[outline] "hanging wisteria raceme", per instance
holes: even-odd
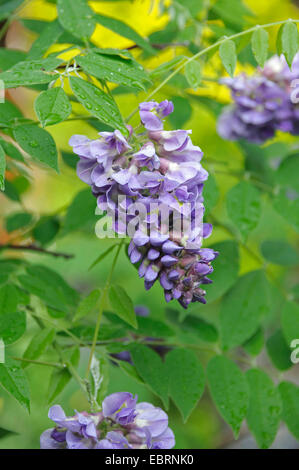
[[[266,62],[263,69],[259,68],[254,75],[249,76],[244,73],[236,77],[220,80],[230,88],[233,100],[233,104],[224,110],[218,121],[218,132],[223,139],[233,140],[244,139],[256,143],[261,143],[274,136],[277,129],[295,135],[299,135],[299,109],[298,100],[299,76],[299,53],[294,58],[291,71],[284,57],[274,56]]]
[[[41,449],[168,449],[172,449],[175,444],[174,434],[168,426],[168,416],[163,410],[145,402],[137,403],[137,395],[134,399],[133,394],[126,392],[118,392],[107,396],[102,403],[102,410],[97,413],[77,412],[73,417],[67,417],[61,407],[57,405],[50,408],[48,416],[57,425],[47,430],[41,435],[40,442]]]
[[[173,111],[173,104],[166,100],[160,103],[152,102],[141,103],[139,107],[141,122],[138,133],[128,126],[130,136],[127,140],[117,129],[113,132],[100,132],[100,139],[90,140],[86,136],[76,135],[71,138],[70,143],[74,151],[80,158],[77,168],[77,173],[80,179],[91,186],[99,208],[106,211],[113,219],[113,228],[116,233],[129,235],[131,240],[128,251],[131,262],[138,265],[139,276],[144,278],[146,289],[150,289],[158,279],[164,290],[166,302],[176,298],[185,309],[190,302],[205,302],[203,286],[211,282],[207,276],[213,269],[210,262],[219,254],[210,249],[202,248],[202,239],[211,235],[212,225],[202,223],[204,209],[202,193],[204,183],[208,177],[208,173],[202,166],[200,161],[203,155],[201,149],[193,144],[190,137],[191,131],[181,130],[167,131],[163,130],[163,118]],[[134,222],[138,211],[138,225]]]

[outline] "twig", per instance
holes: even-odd
[[[37,246],[33,244],[27,245],[21,245],[8,244],[4,245],[0,245],[0,249],[16,250],[23,251],[30,251],[44,254],[49,255],[55,257],[62,257],[66,259],[70,259],[74,257],[74,256],[75,255],[58,252],[53,252]]]
[[[42,361],[28,359],[26,358],[12,357],[13,360],[24,362],[31,364],[47,366],[58,368],[65,368],[66,366],[66,365],[58,363],[54,363],[50,362]]]

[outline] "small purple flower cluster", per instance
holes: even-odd
[[[252,76],[243,74],[233,78],[226,78],[221,81],[230,88],[234,103],[224,110],[218,121],[218,134],[225,139],[232,140],[244,139],[256,143],[261,143],[274,136],[277,129],[295,135],[299,135],[299,108],[298,101],[295,97],[299,86],[299,53],[294,58],[291,71],[284,57],[274,56],[266,62],[263,69],[258,69],[257,73]]]
[[[172,449],[175,444],[174,434],[168,426],[168,416],[163,410],[146,402],[137,403],[137,397],[134,398],[132,394],[127,392],[118,392],[110,395],[105,398],[100,412],[92,414],[86,412],[78,413],[72,417],[67,417],[62,408],[58,405],[51,407],[48,415],[51,420],[55,422],[56,426],[43,432],[40,439],[40,445],[42,449],[156,449]]]
[[[206,276],[212,272],[211,261],[219,254],[209,249],[202,249],[202,240],[211,234],[212,228],[211,224],[202,224],[204,210],[202,193],[204,183],[209,175],[200,162],[203,154],[200,148],[192,143],[190,136],[191,131],[182,130],[168,131],[163,130],[163,118],[173,111],[173,104],[166,100],[159,103],[153,101],[141,103],[139,107],[142,130],[138,135],[128,126],[130,135],[128,140],[117,130],[113,132],[101,132],[99,139],[91,140],[84,136],[76,135],[71,138],[70,143],[74,151],[80,158],[77,168],[77,173],[80,179],[91,186],[93,194],[97,199],[98,207],[114,217],[113,229],[118,233],[127,234],[128,225],[135,217],[138,204],[145,208],[142,223],[136,227],[129,248],[129,256],[132,264],[139,264],[139,276],[144,277],[146,290],[150,288],[158,278],[164,290],[166,301],[177,299],[185,309],[190,302],[199,301],[205,303],[203,285],[211,282]],[[182,219],[189,221],[181,231]],[[119,196],[124,197],[119,204]],[[162,213],[167,207],[167,215]]]

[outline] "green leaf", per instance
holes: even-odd
[[[291,69],[294,56],[295,56],[298,50],[298,31],[296,23],[292,22],[293,21],[289,21],[283,25],[281,38],[282,50],[283,54],[284,54],[288,64]]]
[[[267,350],[273,364],[277,369],[283,371],[288,369],[292,367],[292,363],[290,359],[291,354],[291,350],[286,341],[283,335],[281,330],[277,330],[274,334],[269,337],[266,343]]]
[[[132,41],[138,45],[146,51],[151,54],[155,54],[156,52],[146,40],[135,31],[135,30],[125,23],[117,19],[107,16],[100,14],[95,14],[94,17],[96,21],[104,27]]]
[[[220,297],[232,287],[238,278],[239,266],[239,255],[238,246],[235,241],[224,241],[212,245],[210,248],[221,253],[213,262],[214,271],[209,277],[213,280],[213,284],[207,286],[207,298],[208,302],[212,302]]]
[[[64,29],[72,34],[76,37],[80,38],[85,38],[89,39],[92,35],[94,31],[96,24],[93,18],[93,11],[89,7],[86,0],[76,0],[76,3],[72,0],[57,0],[58,18],[60,22]]]
[[[5,71],[13,67],[16,63],[24,61],[26,58],[26,52],[21,50],[15,49],[9,49],[2,47],[0,49],[0,67],[1,71]]]
[[[43,92],[39,95],[35,101],[34,106],[35,111],[37,116],[43,127],[56,124],[63,121],[67,119],[71,112],[72,108],[68,97],[63,89],[59,87],[55,87]]]
[[[188,99],[178,96],[173,96],[175,97],[171,97],[171,102],[172,100],[174,106],[175,112],[170,114],[168,118],[171,124],[174,129],[183,128],[183,127],[191,117],[192,115],[192,108],[190,104]]]
[[[126,128],[118,108],[113,98],[91,83],[87,82],[80,78],[76,77],[70,77],[70,84],[73,92],[79,101],[85,108],[88,111],[102,122],[120,130],[127,136],[129,131]]]
[[[227,195],[227,211],[230,218],[241,233],[242,237],[246,240],[250,232],[257,226],[261,213],[260,192],[253,186],[249,183],[244,181],[239,183],[230,190]]]
[[[289,156],[282,160],[277,170],[274,174],[275,180],[278,184],[288,188],[291,188],[298,192],[299,192],[299,183],[298,179],[297,174],[299,170],[299,153],[289,155]]]
[[[211,174],[210,174],[204,185],[203,194],[205,205],[205,216],[210,213],[217,203],[220,195],[218,186],[216,181],[213,175]]]
[[[13,431],[8,430],[1,427],[0,430],[0,439],[11,436],[12,435],[16,435],[17,433]]]
[[[99,300],[101,296],[101,291],[99,290],[95,290],[91,292],[90,293],[90,294],[81,301],[78,307],[74,317],[73,320],[75,322],[86,316],[91,313],[95,310],[98,304]]]
[[[277,35],[276,41],[276,45],[277,53],[280,57],[281,54],[283,54],[282,37],[282,33],[284,25],[283,23],[279,28]]]
[[[26,317],[24,312],[13,312],[4,314],[0,313],[0,322],[1,320],[0,329],[0,338],[3,340],[5,344],[11,344],[15,343],[18,339],[22,337],[25,332],[26,328]]]
[[[56,398],[65,388],[72,378],[71,374],[67,368],[61,369],[54,369],[50,378],[48,397],[48,403],[52,403]],[[80,356],[80,352],[77,348],[70,351],[65,352],[65,358],[70,361],[71,364],[75,367],[77,367],[79,362]]]
[[[24,227],[28,226],[32,221],[32,215],[28,213],[17,213],[9,216],[6,220],[6,228],[9,233]]]
[[[224,349],[229,349],[241,345],[255,333],[259,326],[261,318],[268,308],[269,298],[268,285],[263,271],[252,271],[239,278],[237,282],[224,298],[221,308],[220,315],[220,332]]]
[[[201,80],[201,66],[199,62],[195,60],[188,62],[187,63],[185,67],[185,75],[190,87],[196,90],[200,84]]]
[[[51,72],[55,69],[63,62],[60,59],[51,57],[45,59],[19,62],[13,66],[10,70],[0,73],[0,80],[4,80],[5,88],[14,88],[20,86],[30,86],[38,84],[46,84],[58,78],[59,74]]]
[[[125,361],[120,361],[117,363],[121,370],[129,377],[135,380],[136,382],[141,384],[144,385],[144,382],[138,373],[135,367],[131,364]]]
[[[23,357],[24,359],[35,360],[39,358],[47,349],[53,342],[55,335],[55,330],[53,329],[45,328],[35,335],[24,352]],[[25,362],[21,364],[24,369],[26,367],[30,364]]]
[[[120,286],[111,286],[109,290],[109,300],[114,313],[118,316],[123,320],[135,328],[137,328],[137,324],[136,315],[134,311],[134,307],[132,301],[124,289]]]
[[[294,435],[296,439],[299,439],[299,387],[292,383],[284,381],[280,383],[278,388],[282,402],[283,407],[282,416],[290,432]]]
[[[95,215],[96,205],[96,201],[89,188],[81,191],[77,194],[72,202],[68,208],[67,213],[65,217],[62,231],[62,235],[65,235],[73,231],[84,228],[86,226],[91,224],[95,225],[97,220]]]
[[[247,417],[247,421],[249,428],[254,435],[260,448],[265,449],[271,445],[275,438],[279,425],[282,409],[281,401],[278,391],[269,377],[262,370],[256,369],[252,369],[246,372],[250,392],[249,407]]]
[[[162,321],[147,317],[138,317],[138,333],[150,337],[154,337],[159,338],[175,336],[175,331]]]
[[[67,166],[75,170],[79,161],[79,157],[76,155],[70,152],[61,151],[61,155],[64,162]]]
[[[280,265],[285,266],[296,266],[299,262],[299,256],[293,247],[286,242],[282,240],[267,240],[262,242],[261,247],[261,251],[264,258],[271,263]]]
[[[58,158],[56,145],[54,140],[52,136],[46,131],[34,125],[29,124],[16,127],[13,131],[14,137],[23,150],[35,159],[42,163],[44,163],[58,172]]]
[[[291,195],[286,187],[280,189],[280,190],[274,197],[273,202],[273,206],[278,213],[283,217],[284,217],[287,222],[292,225],[297,232],[299,232],[299,198],[297,193],[293,194],[292,192]]]
[[[165,360],[165,368],[167,372],[169,383],[169,393],[171,397],[180,411],[185,423],[200,399],[204,391],[205,383],[205,376],[203,368],[196,355],[194,352],[186,349],[175,349],[168,353]]]
[[[28,58],[32,60],[33,59],[37,59],[41,58],[54,43],[56,43],[63,32],[62,28],[58,21],[59,20],[55,20],[50,22],[47,26],[45,26],[40,35],[35,41],[31,47],[28,53]]]
[[[114,244],[108,248],[102,253],[97,258],[90,266],[89,269],[90,270],[98,264],[110,254],[119,244]]]
[[[221,44],[219,50],[221,60],[227,72],[230,76],[233,76],[237,61],[236,48],[234,41],[231,40],[227,40]]]
[[[121,58],[116,56],[102,55],[98,53],[91,52],[84,56],[78,56],[75,61],[82,67],[85,72],[97,78],[122,85],[134,88],[138,88],[144,90],[146,89],[145,83],[150,81],[149,79],[141,66],[137,66],[133,61]]]
[[[3,191],[5,190],[5,178],[6,164],[5,153],[2,146],[0,144],[0,190]]]
[[[229,359],[223,356],[215,356],[209,363],[207,367],[207,375],[212,397],[220,414],[223,418],[232,428],[236,439],[237,439],[240,431],[241,425],[247,414],[249,399],[249,393],[247,381],[244,375],[236,364]]]
[[[9,0],[4,3],[3,0],[2,0],[0,8],[0,19],[2,20],[8,18],[13,12],[16,9],[23,3],[23,0]]]
[[[258,329],[242,346],[245,351],[249,354],[253,356],[255,356],[259,355],[262,350],[264,346],[264,334],[262,329],[258,327]]]
[[[18,362],[12,359],[8,356],[5,357],[5,363],[0,363],[0,385],[17,400],[20,404],[26,408],[29,413],[30,410],[30,395],[28,383],[26,376],[23,370]]]
[[[5,196],[12,200],[12,201],[19,202],[21,201],[19,192],[15,185],[10,182],[11,181],[6,181],[5,184],[5,193],[4,191]]]
[[[281,324],[284,336],[286,340],[289,346],[293,340],[299,338],[299,305],[294,302],[286,302],[283,308],[281,319]]]
[[[43,246],[48,244],[54,239],[58,232],[60,227],[59,219],[56,217],[46,216],[41,218],[35,226],[32,232],[33,237],[37,241]]]
[[[22,155],[18,149],[12,143],[8,142],[1,138],[0,139],[0,143],[6,155],[7,155],[11,158],[26,164],[26,163]]]
[[[9,101],[4,102],[6,103],[0,103],[0,126],[4,127],[8,127],[13,123],[14,123],[15,119],[22,118],[22,114],[20,110],[12,103]]]
[[[182,322],[179,326],[180,331],[186,331],[190,333],[199,339],[203,341],[212,343],[218,341],[218,332],[216,328],[211,324],[202,319],[195,316],[189,316]]]
[[[263,67],[265,62],[266,61],[268,56],[269,40],[269,35],[267,31],[260,27],[258,27],[253,33],[251,39],[251,43],[252,51],[257,62],[261,67]]]
[[[132,355],[133,362],[137,370],[137,371],[144,381],[146,385],[148,385],[154,393],[160,397],[163,403],[166,408],[168,407],[168,384],[166,379],[166,370],[165,366],[160,357],[155,351],[143,345],[139,345],[135,344],[137,345],[130,346],[130,351]]]

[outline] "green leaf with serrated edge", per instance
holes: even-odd
[[[267,280],[263,271],[252,271],[239,278],[237,282],[227,294],[223,300],[220,313],[220,332],[224,349],[230,349],[242,344],[254,334],[259,326],[262,317],[269,308],[269,293]]]
[[[56,398],[65,388],[72,378],[71,374],[67,368],[60,369],[54,369],[50,378],[49,386],[48,390],[48,403],[52,403]],[[75,349],[70,351],[65,352],[65,359],[70,361],[71,364],[75,367],[77,367],[79,362],[80,357],[80,353],[79,349]]]
[[[77,64],[82,67],[85,72],[97,78],[122,85],[145,90],[146,88],[145,84],[150,81],[149,79],[141,66],[137,67],[135,62],[115,56],[103,55],[91,52],[84,56],[78,56],[76,59]]]
[[[17,214],[13,214],[6,218],[5,225],[6,223],[6,229],[8,233],[12,232],[19,229],[27,226],[31,223],[33,219],[31,214],[27,213],[15,213]]]
[[[223,356],[216,356],[208,363],[207,370],[207,376],[212,397],[220,414],[223,418],[232,428],[236,439],[237,439],[239,434],[241,425],[247,414],[249,399],[249,394],[248,385],[245,376],[236,364],[229,359]]]
[[[76,3],[72,0],[57,0],[57,4],[58,18],[60,22],[64,29],[72,34],[76,37],[80,38],[90,38],[94,31],[96,24],[93,18],[93,12],[88,5],[86,0],[76,0]]]
[[[36,98],[34,105],[35,112],[37,116],[43,127],[56,124],[63,121],[67,119],[71,112],[72,108],[68,97],[65,92],[62,88],[56,87],[43,92]]]
[[[22,118],[22,114],[20,110],[12,103],[8,101],[4,102],[6,103],[0,103],[0,126],[4,127],[9,126],[14,123],[15,119]]]
[[[290,68],[292,64],[294,57],[298,51],[298,31],[296,23],[292,22],[293,21],[289,21],[283,25],[281,36],[282,51],[285,57]]]
[[[149,386],[152,391],[161,398],[165,407],[168,408],[168,384],[166,379],[167,375],[166,368],[159,355],[153,350],[143,345],[138,345],[136,344],[129,347],[132,357],[134,366],[136,367],[138,373],[142,378],[147,386]]]
[[[63,236],[73,231],[81,229],[90,224],[95,225],[97,220],[95,215],[96,205],[96,201],[89,188],[81,191],[77,194],[68,208],[64,221],[61,234]]]
[[[269,355],[274,366],[279,370],[283,371],[289,369],[293,365],[290,358],[291,356],[291,350],[286,341],[283,335],[281,330],[278,330],[270,336],[267,341],[266,344],[268,355]]]
[[[253,356],[255,356],[259,355],[262,350],[263,349],[265,340],[264,339],[264,334],[262,329],[258,327],[258,329],[244,344],[243,342],[242,348],[249,354]]]
[[[73,92],[79,101],[85,108],[88,111],[93,115],[106,124],[118,129],[123,132],[126,137],[128,135],[128,131],[124,124],[122,117],[116,104],[113,98],[91,83],[87,82],[80,78],[76,77],[70,77],[70,84]]]
[[[115,244],[105,250],[101,255],[100,253],[99,257],[90,265],[89,270],[90,270],[94,267],[109,255],[119,244]]]
[[[283,333],[285,338],[288,345],[291,345],[292,340],[299,338],[299,305],[294,302],[286,302],[283,308],[281,318],[281,324]]]
[[[134,307],[132,301],[124,289],[120,286],[111,286],[109,290],[109,299],[113,312],[123,320],[135,328],[137,328],[137,324],[136,315],[134,311]]]
[[[268,261],[274,264],[285,266],[296,266],[299,262],[299,255],[295,249],[290,245],[286,242],[282,240],[264,240],[261,245],[261,252],[264,258]]]
[[[5,153],[2,146],[0,144],[0,190],[3,191],[5,190],[5,180],[6,162]]]
[[[56,145],[54,140],[52,136],[45,130],[40,128],[35,125],[23,125],[17,127],[13,130],[13,134],[15,139],[24,151],[26,152],[35,159],[44,164],[57,171],[58,173],[58,157]]]
[[[47,349],[53,342],[55,335],[55,329],[45,328],[35,335],[34,336],[25,351],[23,355],[23,359],[35,360],[39,358]],[[24,362],[22,364],[23,368],[27,367],[30,363]]]
[[[247,415],[247,421],[250,431],[253,433],[260,448],[265,449],[271,445],[275,438],[279,425],[282,409],[281,399],[277,389],[266,373],[258,369],[252,369],[246,372],[246,376],[248,381],[250,394],[249,403],[249,407]]]
[[[188,62],[187,63],[185,67],[185,75],[190,87],[196,90],[200,84],[201,80],[201,66],[199,62],[195,60]]]
[[[26,58],[26,52],[21,50],[15,49],[9,49],[2,47],[0,49],[0,68],[2,72],[3,72],[10,69],[11,68],[16,64],[25,60]]]
[[[28,382],[25,373],[18,362],[6,355],[4,363],[0,363],[0,385],[19,402],[22,406],[26,408],[29,413],[30,409],[30,395]]]
[[[185,422],[186,422],[197,403],[200,399],[204,391],[205,383],[205,376],[203,368],[196,355],[194,352],[186,349],[175,349],[167,354],[165,361],[165,370],[166,368],[169,384],[169,394],[180,411]]]
[[[237,61],[236,48],[234,41],[230,40],[227,40],[221,44],[219,50],[220,57],[223,64],[227,72],[230,76],[233,76]]]
[[[249,182],[242,181],[228,191],[226,203],[228,215],[240,232],[243,238],[246,239],[251,231],[256,227],[259,221],[261,213],[261,205],[260,192],[253,186]]]
[[[94,311],[98,304],[99,300],[101,296],[101,291],[99,290],[94,290],[80,302],[74,317],[73,320],[75,322],[88,315]]]
[[[212,261],[214,271],[208,276],[213,280],[213,284],[207,286],[206,289],[208,302],[212,302],[220,297],[232,287],[238,278],[239,266],[239,252],[237,243],[234,241],[225,241],[223,242],[219,242],[210,246],[214,250],[222,254]]]
[[[132,41],[151,54],[155,54],[156,52],[146,40],[135,31],[135,30],[125,23],[117,19],[107,16],[100,14],[95,14],[94,17],[96,21],[104,27],[111,30],[116,33]]]
[[[294,435],[296,439],[299,439],[299,387],[293,383],[284,381],[280,383],[278,388],[282,402],[283,408],[282,414],[282,418],[286,424],[290,432]]]
[[[5,429],[1,427],[0,430],[0,439],[14,435],[18,434],[17,433],[13,431]]]
[[[263,67],[265,62],[266,61],[268,56],[269,40],[269,35],[267,31],[260,27],[258,27],[253,33],[251,39],[251,45],[252,51],[257,62],[261,67]]]
[[[60,59],[52,57],[41,59],[42,60],[25,61],[15,64],[10,70],[0,73],[0,80],[3,80],[5,88],[12,88],[20,86],[28,86],[40,84],[46,84],[58,78],[59,74],[52,71],[58,67],[62,62]]]

